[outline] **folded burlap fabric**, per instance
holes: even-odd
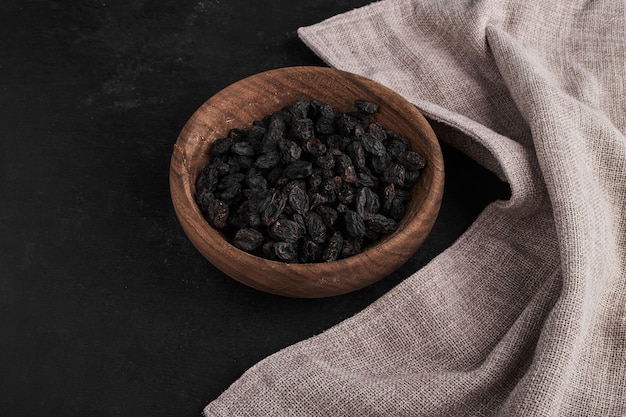
[[[389,86],[417,105],[429,117],[450,127],[440,138],[461,149],[511,184],[512,198],[491,204],[455,244],[364,311],[320,335],[283,350],[254,366],[203,411],[211,416],[626,416],[626,3],[620,0],[505,1],[385,0],[299,30],[300,38],[331,66],[363,75]]]

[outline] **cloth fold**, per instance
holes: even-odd
[[[299,30],[300,38],[330,66],[364,75],[390,87],[418,106],[427,116],[448,126],[440,138],[465,152],[511,184],[511,199],[490,204],[462,237],[438,257],[360,313],[320,335],[284,349],[255,365],[203,411],[208,416],[626,416],[626,67],[626,3],[608,0],[548,0],[540,3],[499,0],[383,0]]]

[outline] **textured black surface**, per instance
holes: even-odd
[[[468,227],[488,201],[507,197],[507,187],[463,155],[445,146],[447,184],[444,205],[434,230],[422,249],[396,273],[368,289],[340,297],[312,300],[282,298],[252,290],[223,275],[197,253],[179,227],[169,198],[168,173],[172,147],[183,124],[204,100],[236,80],[264,70],[293,65],[324,65],[297,39],[296,29],[370,2],[366,0],[312,0],[307,2],[223,0],[87,1],[65,2],[8,0],[0,4],[0,413],[13,416],[195,416],[254,363],[286,346],[319,333],[362,309],[450,245]]]

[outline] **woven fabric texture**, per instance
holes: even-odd
[[[431,118],[449,127],[440,139],[458,147],[511,185],[511,199],[492,203],[454,245],[362,312],[318,336],[286,348],[254,366],[203,411],[208,416],[626,416],[626,3],[621,0],[547,0],[543,1],[471,0],[384,0],[299,30],[300,38],[330,66],[367,76],[397,91]]]

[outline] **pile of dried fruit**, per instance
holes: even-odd
[[[410,150],[406,139],[382,127],[372,116],[378,111],[378,104],[360,100],[355,101],[356,110],[348,113],[337,112],[329,103],[299,99],[293,105],[257,121],[247,130],[232,130],[227,137],[216,140],[210,151],[212,158],[197,180],[197,203],[211,225],[222,230],[236,247],[262,257],[289,262],[326,262],[355,255],[384,235],[396,230],[398,221],[403,217],[406,203],[410,197],[409,187],[417,180],[426,162],[422,156]]]

